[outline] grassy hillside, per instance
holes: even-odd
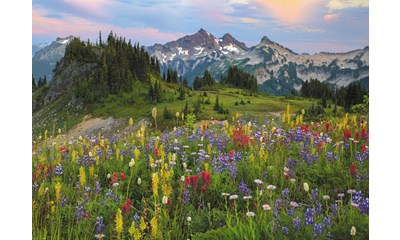
[[[60,129],[65,132],[81,122],[84,116],[107,118],[111,116],[117,119],[123,119],[127,120],[132,117],[136,123],[144,118],[151,119],[151,111],[155,106],[159,112],[157,117],[159,128],[163,129],[167,126],[173,126],[176,118],[164,120],[163,113],[165,106],[172,112],[175,117],[176,112],[181,113],[187,101],[190,110],[193,111],[195,103],[202,99],[204,91],[187,91],[184,101],[178,99],[179,93],[177,89],[177,85],[163,82],[161,84],[164,91],[163,101],[160,103],[149,103],[147,95],[148,89],[148,85],[140,82],[136,82],[132,93],[119,95],[110,95],[101,101],[89,106],[80,105],[73,107],[69,105],[72,98],[72,94],[66,94],[54,102],[33,113],[33,136],[36,137],[43,134],[46,128],[50,137],[54,135],[53,131]],[[279,115],[279,113],[285,111],[288,104],[290,104],[292,113],[298,112],[302,109],[307,110],[313,104],[317,104],[318,100],[297,98],[293,99],[282,96],[270,96],[256,93],[251,96],[241,89],[231,88],[219,88],[218,90],[210,91],[206,91],[207,95],[203,97],[203,102],[210,98],[210,104],[201,104],[200,111],[197,115],[197,120],[222,120],[229,119],[237,113],[242,116],[260,119],[272,114]],[[219,103],[223,105],[223,108],[229,110],[229,114],[221,114],[213,110],[217,94],[219,98]],[[324,110],[329,114],[332,112],[332,108]]]

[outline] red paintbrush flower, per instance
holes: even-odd
[[[365,153],[367,149],[366,145],[364,144],[362,144],[362,152]]]
[[[155,156],[158,158],[159,152],[158,148],[155,148],[154,151]]]
[[[356,167],[357,169],[356,163],[355,165],[354,163],[350,165],[350,175],[351,173],[352,177],[356,177],[357,173]]]
[[[201,189],[201,192],[205,192],[206,191],[206,187],[203,185]]]
[[[328,122],[325,124],[326,132],[329,132],[330,128],[330,123]]]
[[[235,150],[231,150],[229,154],[229,157],[232,158],[234,156],[235,152]]]
[[[129,214],[132,207],[131,202],[130,198],[129,200],[128,198],[125,203],[122,207],[122,213],[127,215]]]
[[[210,184],[210,178],[211,174],[207,172],[203,171],[201,172],[201,176],[203,183],[207,186],[211,185]]]
[[[120,173],[120,177],[121,181],[124,181],[125,179],[125,174],[124,173]]]
[[[360,135],[360,133],[358,132],[356,132],[356,139],[359,139]]]
[[[197,189],[198,183],[198,176],[197,175],[193,175],[191,178],[192,185],[194,189]]]
[[[185,180],[186,186],[189,186],[191,182],[191,178],[189,177],[188,176]]]

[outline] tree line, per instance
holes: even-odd
[[[362,87],[361,81],[354,82],[345,87],[344,86],[337,88],[324,82],[323,83],[316,79],[310,79],[310,81],[306,80],[303,84],[300,91],[301,96],[308,98],[314,98],[321,99],[323,107],[326,107],[328,101],[332,102],[336,105],[344,107],[345,111],[349,112],[354,105],[363,103],[364,95],[368,95],[368,90]]]
[[[221,76],[221,80],[220,83],[221,85],[237,87],[238,88],[245,89],[249,90],[253,92],[257,91],[257,81],[254,75],[252,75],[242,70],[236,66],[228,68],[228,74],[224,77]],[[209,72],[208,70],[205,70],[202,77],[197,76],[193,83],[193,90],[209,89],[217,84],[215,80]]]

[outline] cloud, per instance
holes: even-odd
[[[95,13],[102,12],[106,12],[107,5],[108,6],[109,6],[113,4],[113,2],[109,0],[87,0],[83,1],[79,0],[62,0],[64,3],[75,7],[76,8],[80,8],[85,10],[89,12]]]
[[[255,0],[255,3],[265,10],[265,14],[270,14],[276,19],[281,22],[289,24],[299,24],[304,23],[310,20],[313,12],[317,11],[317,6],[320,0],[271,0],[267,1],[261,0]]]
[[[58,36],[62,37],[71,35],[85,39],[89,38],[93,41],[97,39],[99,31],[102,31],[103,35],[108,34],[111,30],[119,36],[130,38],[135,42],[140,42],[146,44],[153,44],[155,40],[156,42],[165,43],[165,41],[171,41],[183,36],[183,33],[171,33],[161,32],[159,29],[150,27],[124,28],[108,24],[101,24],[79,17],[68,15],[63,15],[63,18],[46,18],[47,12],[44,10],[37,10],[33,9],[32,14],[32,31],[33,35],[42,36]]]
[[[337,21],[339,19],[339,15],[341,14],[337,13],[330,13],[325,15],[324,15],[323,19],[326,21]]]
[[[256,24],[260,24],[262,21],[259,19],[244,17],[240,17],[239,20],[244,23]]]
[[[328,7],[333,10],[337,10],[349,8],[353,8],[368,7],[369,5],[368,0],[330,0],[328,4]]]
[[[249,2],[249,0],[231,0],[227,3],[232,4],[248,4]]]

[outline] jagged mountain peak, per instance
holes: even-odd
[[[274,42],[270,40],[267,36],[263,36],[260,42],[260,44],[273,44]]]
[[[222,42],[221,44],[222,46],[226,46],[230,44],[234,44],[238,46],[244,50],[246,50],[248,49],[246,45],[244,44],[246,43],[240,42],[231,35],[232,34],[227,33],[225,34],[224,34],[222,38]]]
[[[70,35],[70,36],[62,38],[63,37],[57,37],[56,41],[54,42],[57,43],[62,44],[66,44],[70,42],[73,38],[75,38],[74,36]]]

